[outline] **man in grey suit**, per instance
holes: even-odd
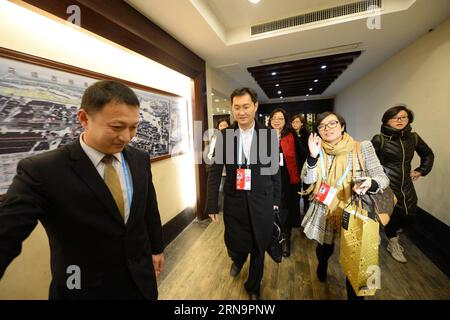
[[[85,130],[77,141],[59,149],[24,159],[18,163],[17,173],[0,206],[0,279],[9,264],[21,251],[21,245],[40,220],[46,231],[50,243],[52,280],[50,287],[50,299],[157,299],[156,277],[162,270],[164,264],[162,230],[156,195],[152,180],[149,156],[145,152],[127,145],[136,134],[139,118],[139,100],[133,91],[123,84],[113,81],[100,81],[88,87],[83,96],[77,118]],[[78,272],[79,280],[72,283],[74,272]]]

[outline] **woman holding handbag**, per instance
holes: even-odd
[[[334,243],[341,229],[343,210],[351,202],[352,192],[363,194],[367,192],[377,193],[387,187],[389,183],[370,141],[364,141],[360,144],[362,157],[367,171],[363,173],[359,161],[353,161],[353,154],[356,150],[356,143],[346,131],[346,122],[341,116],[333,112],[326,112],[319,115],[316,120],[317,133],[312,133],[308,140],[309,153],[301,175],[302,179],[305,183],[310,184],[313,191],[313,196],[308,210],[302,222],[305,235],[310,239],[317,240],[316,254],[318,261],[317,274],[319,281],[324,282],[327,277],[328,260],[334,251]],[[347,278],[346,285],[349,300],[357,297]],[[365,176],[364,182],[352,188],[351,184],[352,178],[356,180]],[[355,167],[355,177],[351,177],[352,167]]]
[[[276,130],[279,138],[280,152],[281,184],[282,199],[280,211],[280,216],[282,221],[285,234],[285,240],[283,243],[283,257],[289,257],[291,250],[291,236],[292,228],[300,226],[300,211],[299,202],[300,198],[298,193],[300,180],[300,169],[298,166],[298,153],[297,155],[294,133],[290,125],[286,111],[280,107],[272,111],[269,120],[270,127]]]
[[[417,197],[413,183],[430,172],[432,168],[434,160],[434,155],[432,151],[425,142],[421,139],[417,133],[413,132],[410,124],[413,122],[414,118],[413,112],[404,105],[398,105],[387,110],[383,115],[382,120],[381,133],[372,137],[372,142],[378,157],[386,172],[390,180],[390,185],[398,200],[390,219],[389,223],[385,226],[385,233],[389,241],[387,249],[395,260],[402,263],[408,262],[404,255],[404,249],[399,243],[398,230],[410,224],[411,220],[415,213],[417,205]],[[411,171],[411,162],[416,151],[420,157],[420,166]]]

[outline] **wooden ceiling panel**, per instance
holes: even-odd
[[[259,85],[269,98],[273,98],[299,96],[304,96],[308,94],[318,95],[323,93],[329,86],[332,82],[336,80],[361,53],[360,51],[306,59],[253,67],[247,69]]]

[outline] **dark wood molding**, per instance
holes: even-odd
[[[165,247],[179,235],[195,218],[195,212],[194,208],[190,208],[188,207],[169,221],[162,226],[164,246]]]
[[[405,232],[409,239],[444,273],[450,278],[450,251],[449,247],[450,241],[450,227],[436,218],[431,214],[421,208],[417,208],[411,227],[405,228]]]
[[[194,86],[192,99],[193,113],[193,120],[202,121],[203,125],[207,123],[206,84],[206,71],[205,61],[187,48],[170,35],[122,0],[110,0],[106,1],[90,0],[23,0],[23,2],[49,13],[64,20],[68,18],[67,8],[72,5],[80,6],[82,28],[129,49],[193,79]],[[203,210],[206,199],[206,173],[204,165],[195,165],[197,186],[197,216],[202,219]],[[194,150],[194,153],[201,152],[201,150]]]

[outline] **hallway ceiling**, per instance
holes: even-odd
[[[450,17],[450,0],[370,0],[381,1],[381,10],[377,11],[378,16],[374,16],[374,11],[362,11],[351,14],[330,17],[325,15],[340,12],[345,8],[358,8],[357,2],[362,3],[366,1],[347,0],[261,0],[259,4],[253,4],[245,0],[127,0],[125,1],[206,61],[207,65],[228,80],[235,86],[249,86],[255,88],[262,102],[271,102],[280,101],[278,91],[286,92],[282,101],[290,101],[333,97],[375,67]],[[336,72],[327,77],[328,85],[324,81],[307,97],[304,89],[309,86],[305,83],[305,72],[309,72],[307,78],[314,80],[321,76],[322,69],[304,69],[313,61],[321,63],[319,57],[329,61],[333,55],[340,55],[350,53],[351,58]],[[271,70],[275,67],[297,65],[298,68],[290,70],[289,86],[273,89],[270,77],[263,75],[264,69]],[[286,20],[269,25],[276,28],[271,31],[252,34],[252,26],[269,23],[281,19]],[[304,21],[293,25],[285,23],[300,20],[286,19],[295,16],[305,19],[315,17],[315,22]],[[321,10],[317,15],[306,14]],[[283,29],[280,25],[288,26]]]

